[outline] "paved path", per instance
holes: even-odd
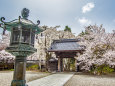
[[[56,74],[53,74],[43,78],[32,81],[28,83],[26,83],[30,86],[62,86],[75,74],[73,73],[60,73]]]

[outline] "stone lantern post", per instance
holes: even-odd
[[[26,86],[25,74],[26,70],[26,57],[34,53],[35,51],[36,53],[36,49],[34,48],[34,44],[35,34],[38,33],[42,32],[44,30],[42,30],[37,26],[39,25],[40,21],[38,20],[37,22],[38,24],[35,24],[31,21],[27,19],[29,15],[29,10],[25,8],[22,11],[22,19],[20,15],[19,18],[20,19],[16,19],[10,22],[4,22],[5,18],[3,17],[1,18],[1,22],[2,22],[0,26],[5,29],[11,32],[10,43],[9,47],[6,48],[6,51],[10,53],[16,57],[15,59],[13,80],[12,81],[11,86]]]

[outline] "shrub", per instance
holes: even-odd
[[[10,71],[14,71],[14,69],[10,69]]]
[[[91,73],[99,75],[102,74],[106,74],[114,72],[114,69],[109,67],[110,66],[104,64],[102,65],[94,65],[94,66],[91,71]]]
[[[27,70],[38,70],[39,66],[36,64],[34,65],[30,65],[32,66],[27,67]]]

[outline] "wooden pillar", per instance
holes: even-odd
[[[61,61],[60,59],[62,58],[58,58],[58,71],[61,72],[61,67],[60,69],[61,65],[61,63],[60,65]]]
[[[61,58],[61,73],[63,70],[63,58]]]
[[[76,66],[76,72],[79,72],[79,65],[77,65],[77,60],[75,60],[75,65],[76,63],[75,68]]]
[[[58,71],[61,72],[63,71],[63,58],[58,58]]]
[[[77,73],[78,68],[77,70],[77,60],[75,58],[75,70]]]

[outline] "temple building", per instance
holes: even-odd
[[[48,48],[48,52],[54,52],[56,56],[57,59],[58,57],[58,70],[59,72],[63,71],[63,59],[66,58],[73,58],[78,55],[76,54],[78,53],[82,53],[84,50],[84,46],[82,46],[77,43],[79,40],[77,39],[62,39],[60,40],[54,40],[49,49]]]

